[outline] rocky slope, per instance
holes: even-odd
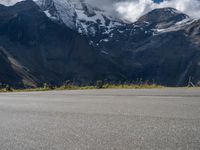
[[[1,67],[1,82],[15,86],[22,86],[23,84],[27,86],[37,86],[43,83],[49,83],[57,85],[62,84],[67,80],[70,80],[76,83],[89,84],[93,81],[104,78],[110,74],[110,78],[118,76],[120,76],[118,72],[114,75],[114,67],[110,67],[111,63],[100,56],[89,44],[86,38],[80,35],[63,24],[61,23],[54,22],[45,15],[36,4],[31,1],[24,1],[10,7],[0,6],[0,37]]]
[[[99,8],[94,7],[89,4],[84,1],[86,0],[69,0],[65,1],[59,0],[35,0],[35,1],[45,13],[48,17],[55,21],[59,21],[62,22],[68,27],[74,30],[83,35],[86,35],[90,41],[90,42],[93,46],[97,46],[101,41],[105,39],[112,30],[122,26],[127,25],[127,21],[122,20],[118,18],[112,16],[106,11]]]
[[[121,68],[125,73],[129,80],[138,78],[142,78],[144,80],[156,81],[156,83],[171,86],[183,86],[188,84],[188,80],[191,76],[193,82],[196,83],[199,81],[198,73],[199,75],[199,62],[200,60],[199,55],[200,49],[199,34],[199,21],[191,19],[186,15],[179,12],[171,8],[166,8],[162,9],[158,9],[154,10],[143,16],[136,22],[131,25],[124,26],[124,27],[113,30],[106,40],[101,42],[98,48],[105,51],[107,56],[113,59],[120,64]]]

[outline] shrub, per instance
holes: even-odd
[[[50,84],[44,83],[43,86],[44,89],[48,89],[52,90],[56,88]]]
[[[0,89],[3,89],[4,87],[4,86],[1,82],[0,84]]]
[[[110,84],[106,83],[103,87],[103,88],[107,88],[106,89],[110,87]]]
[[[12,91],[12,88],[8,85],[7,84],[5,90],[8,91]]]
[[[99,89],[103,88],[103,82],[100,80],[96,82],[96,88]]]
[[[198,87],[200,87],[200,81],[198,81],[197,84]]]
[[[51,90],[54,90],[56,88],[54,86],[50,84],[49,86],[48,84],[48,88]]]
[[[48,88],[48,84],[46,83],[44,83],[43,86],[44,89],[47,89]]]

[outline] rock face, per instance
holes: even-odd
[[[96,51],[90,46],[86,38],[80,35],[63,24],[61,23],[54,22],[47,17],[39,8],[36,4],[31,1],[25,1],[10,7],[0,6],[0,42],[1,70],[2,74],[0,79],[3,83],[10,84],[13,86],[20,86],[24,84],[26,86],[37,86],[43,83],[49,83],[57,85],[64,83],[67,80],[75,81],[76,83],[89,84],[94,81],[105,78],[112,71],[114,67],[109,68],[110,62],[106,60]],[[112,78],[112,73],[110,77]]]
[[[154,10],[143,16],[136,22],[132,24],[129,24],[116,28],[109,33],[105,39],[99,42],[97,48],[103,51],[106,56],[105,57],[112,59],[116,62],[118,62],[121,69],[129,80],[141,78],[145,81],[154,81],[159,84],[170,86],[184,86],[188,84],[188,80],[191,76],[193,82],[197,83],[199,79],[199,54],[200,50],[199,33],[199,21],[190,19],[187,15],[181,13],[171,8],[160,9]]]
[[[186,86],[190,77],[195,85],[200,79],[200,21],[192,19],[188,16],[172,8],[165,8],[153,10],[140,18],[134,23],[127,22],[118,18],[110,16],[106,11],[91,6],[83,0],[66,1],[56,0],[29,0],[23,1],[19,0],[20,2],[8,7],[0,4],[0,82],[6,84],[17,87],[30,86],[35,87],[47,83],[55,85],[62,85],[65,81],[69,80],[77,84],[92,84],[99,80],[103,80],[111,82],[130,82],[140,80],[153,82],[164,85],[171,86]]]

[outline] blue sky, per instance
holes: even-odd
[[[163,0],[154,0],[154,2],[161,2]]]

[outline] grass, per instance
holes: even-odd
[[[10,88],[12,89],[5,89],[7,88],[0,89],[0,92],[28,92],[39,91],[43,91],[60,90],[84,90],[101,89],[149,89],[158,88],[162,88],[164,87],[159,85],[153,84],[143,84],[139,85],[135,84],[104,84],[100,87],[92,86],[82,86],[70,85],[58,87],[50,87],[34,88],[20,89],[16,89]]]
[[[102,88],[109,89],[148,89],[157,88],[161,88],[164,87],[159,85],[153,84],[139,84],[141,85],[135,84],[124,84],[118,85],[106,84],[102,86],[104,87]]]

